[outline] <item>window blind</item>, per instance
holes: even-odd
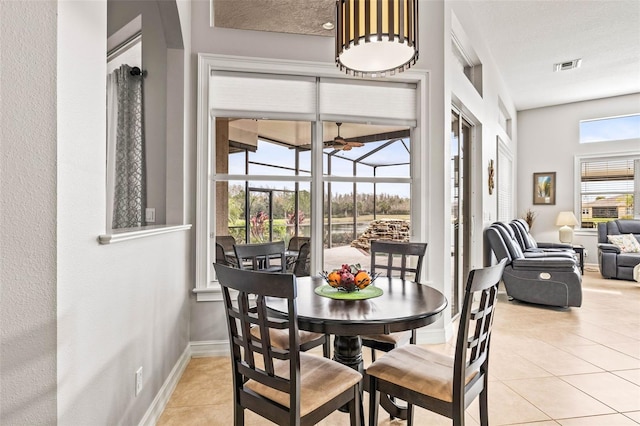
[[[583,161],[581,164],[581,185],[583,194],[602,194],[611,193],[615,194],[622,193],[633,193],[634,189],[634,175],[635,177],[634,159],[630,158],[629,159],[607,160]]]
[[[261,74],[214,71],[210,77],[209,84],[209,106],[216,116],[251,118],[276,118],[285,117],[290,119],[315,121],[316,105],[316,85],[315,78],[311,77],[267,74]]]
[[[584,159],[580,161],[581,224],[582,228],[596,228],[598,223],[616,219],[630,219],[638,216],[638,206],[636,202],[640,189],[638,184],[640,178],[636,175],[640,174],[640,157],[634,157]]]
[[[498,221],[507,222],[515,218],[514,213],[513,168],[513,162],[512,157],[502,143],[498,143],[497,160],[497,207]]]
[[[417,116],[418,112],[416,84],[363,81],[325,78],[320,80],[319,89],[319,110],[322,120],[329,121],[337,121],[331,117],[340,117],[361,118],[353,122],[374,120],[378,124],[400,124],[415,127],[417,123]]]

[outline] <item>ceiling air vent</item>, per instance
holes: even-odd
[[[554,70],[555,72],[559,71],[563,71],[578,68],[581,66],[582,59],[573,59],[575,60],[567,61],[563,62],[554,64]]]

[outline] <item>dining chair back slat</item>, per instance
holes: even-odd
[[[388,276],[395,276],[404,279],[410,279],[419,283],[423,261],[426,251],[427,243],[408,242],[402,242],[383,240],[375,240],[371,242],[371,273],[382,272]],[[415,260],[415,264],[411,265],[411,260]]]
[[[250,244],[237,244],[233,246],[240,269],[250,269],[255,271],[276,272],[286,272],[286,265],[284,241]]]
[[[244,425],[244,410],[248,409],[277,424],[302,425],[312,425],[347,403],[350,411],[351,425],[360,425],[361,418],[359,384],[362,376],[357,372],[332,360],[300,352],[296,300],[297,296],[295,275],[289,274],[256,272],[214,264],[216,273],[221,286],[225,308],[232,362],[234,401],[234,425]],[[267,298],[277,298],[286,300],[287,314],[285,318],[271,316],[267,304]],[[274,347],[270,338],[272,328],[288,331],[288,348]],[[301,395],[311,395],[322,400],[309,401],[302,400]],[[312,395],[315,389],[322,389],[322,395]],[[252,333],[254,327],[260,328],[260,334]],[[315,371],[322,371],[327,374],[318,375]],[[232,299],[232,291],[238,294]]]

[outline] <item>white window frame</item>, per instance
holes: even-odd
[[[582,211],[582,187],[581,164],[585,161],[598,161],[617,160],[627,158],[635,158],[634,197],[634,218],[640,219],[640,203],[637,201],[640,200],[640,151],[631,151],[612,154],[584,155],[574,156],[574,192],[575,196],[574,203],[574,214],[580,219]],[[584,235],[593,235],[597,234],[597,228],[579,228],[580,233]]]
[[[578,125],[579,129],[579,144],[607,143],[629,141],[634,139],[638,139],[638,136],[622,139],[616,138],[612,138],[596,140],[585,140],[582,130],[582,125],[586,123],[593,122],[607,122],[613,120],[630,117],[636,117],[640,118],[640,113],[631,113],[633,114],[617,115],[618,116],[601,117],[597,118],[580,120]]]
[[[214,194],[215,187],[212,183],[212,143],[214,132],[209,105],[209,77],[213,71],[252,72],[262,73],[349,79],[331,64],[296,61],[285,61],[255,58],[245,58],[211,54],[198,54],[197,126],[197,171],[196,194],[196,258],[195,291],[198,301],[221,301],[220,286],[212,279],[209,265],[211,228],[210,217],[215,217]],[[412,145],[415,157],[411,165],[412,200],[411,217],[417,219],[412,227],[412,239],[427,241],[427,223],[428,201],[421,194],[421,189],[427,186],[427,171],[420,166],[428,163],[427,149],[423,148],[421,141],[427,141],[427,122],[422,127],[418,118],[418,126],[412,131]],[[421,117],[421,111],[427,111],[428,73],[408,70],[390,81],[417,83],[416,117]],[[321,147],[315,144],[320,152],[311,158],[315,167],[322,169]],[[316,191],[317,196],[312,199],[312,211],[322,206],[321,191]],[[317,173],[311,179],[312,185],[321,185],[328,179]],[[316,220],[312,232],[322,232],[322,220]],[[318,140],[322,137],[320,126],[315,126],[313,139]],[[318,115],[315,122],[331,118]],[[363,177],[356,180],[366,182],[372,179]],[[336,176],[335,181],[343,179]],[[300,176],[292,178],[298,180]],[[268,177],[273,180],[273,176]]]

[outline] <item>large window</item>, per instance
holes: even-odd
[[[640,155],[602,158],[584,158],[579,160],[580,173],[581,217],[581,228],[597,228],[598,223],[605,222],[616,219],[630,219],[640,217],[637,201],[639,196],[640,186]]]
[[[217,118],[216,155],[217,159],[216,176],[216,235],[231,235],[238,244],[267,242],[284,240],[286,245],[293,236],[309,236],[311,212],[310,201],[310,184],[307,179],[311,174],[310,156],[311,122],[293,121]]]
[[[410,239],[410,179],[411,151],[410,128],[401,126],[379,126],[351,123],[323,122],[323,178],[325,182],[323,207],[324,213],[323,224],[324,228],[325,268],[331,268],[335,258],[330,250],[346,245],[368,251],[370,238],[386,237],[398,240]],[[359,258],[355,263],[360,263],[363,259]],[[331,181],[335,177],[341,181]]]
[[[205,224],[197,235],[198,259],[196,292],[204,295],[210,286],[216,288],[212,265],[215,260],[218,237],[232,237],[235,244],[288,240],[294,236],[310,237],[312,274],[343,263],[368,263],[366,251],[352,245],[374,220],[398,220],[408,225],[402,237],[424,239],[420,220],[415,226],[409,222],[420,214],[409,200],[418,193],[413,182],[416,178],[415,157],[421,155],[420,143],[413,130],[417,125],[418,102],[416,84],[410,83],[381,82],[288,75],[218,71],[201,62],[200,75],[202,79],[199,134],[197,211],[199,223]]]
[[[245,244],[284,240],[287,244],[292,237],[311,237],[311,221],[314,213],[322,213],[323,227],[322,241],[323,255],[323,269],[333,268],[338,263],[362,263],[369,247],[369,238],[388,238],[408,241],[410,237],[411,191],[411,147],[410,128],[403,126],[379,126],[367,124],[324,122],[322,156],[323,203],[322,210],[311,212],[311,186],[309,180],[314,173],[311,162],[312,126],[310,122],[277,120],[218,118],[216,120],[216,191],[215,228],[216,236],[232,236],[237,244]]]

